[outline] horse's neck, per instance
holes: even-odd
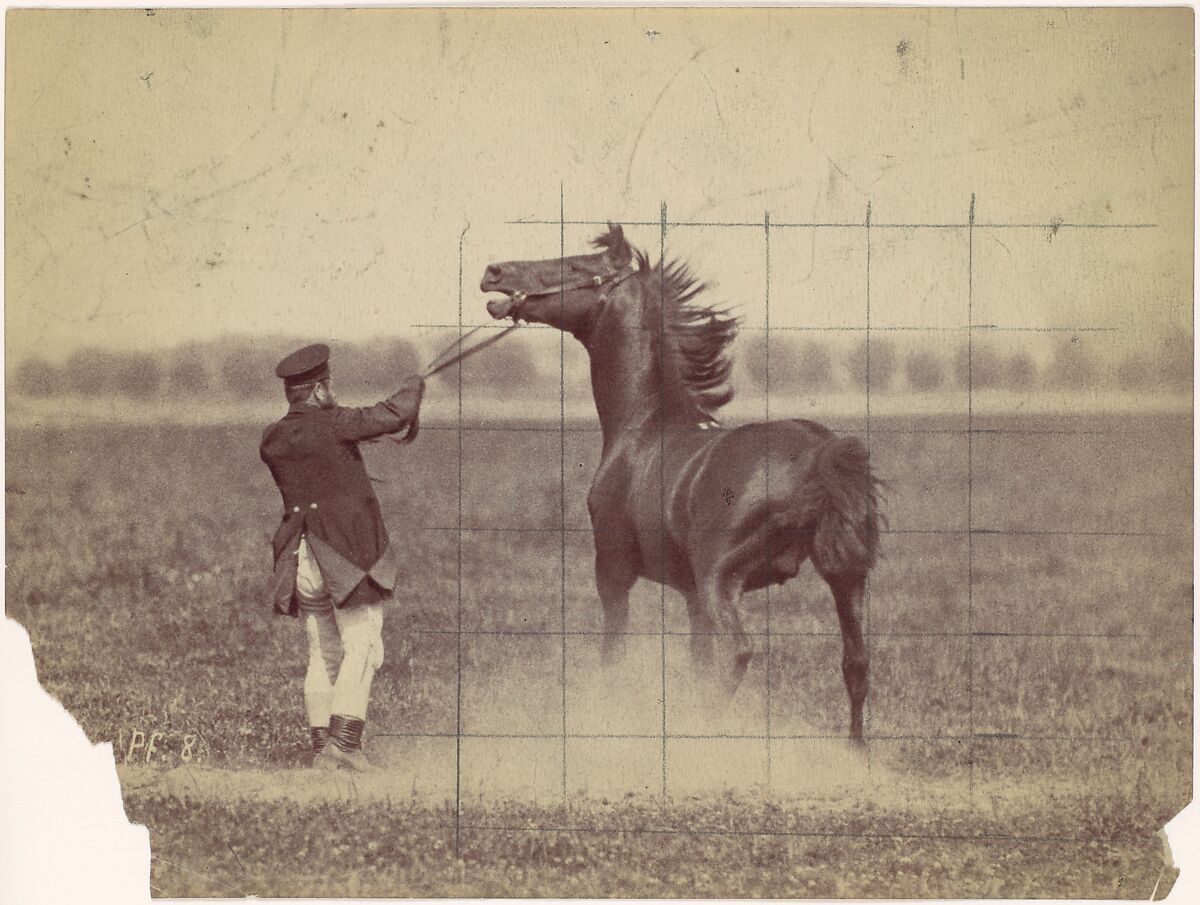
[[[659,390],[648,351],[640,345],[641,338],[636,331],[623,331],[625,335],[614,335],[595,343],[590,350],[593,397],[601,424],[605,448],[609,448],[619,435],[639,426],[656,415],[659,407]]]
[[[690,403],[675,379],[661,379],[663,367],[663,351],[661,345],[653,342],[654,332],[635,320],[633,323],[605,324],[592,338],[589,349],[593,395],[602,428],[605,450],[609,449],[620,435],[690,407]]]

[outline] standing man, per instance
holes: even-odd
[[[304,619],[309,649],[304,695],[316,767],[365,771],[371,767],[361,749],[372,679],[383,660],[383,603],[392,598],[399,566],[357,443],[408,429],[408,439],[415,435],[425,382],[415,375],[404,380],[398,392],[372,407],[356,408],[338,406],[331,386],[328,346],[319,343],[298,350],[279,362],[275,374],[283,379],[289,413],[264,431],[260,451],[283,497],[283,520],[273,539],[274,566],[272,596],[275,612]]]

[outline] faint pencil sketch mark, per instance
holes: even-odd
[[[909,72],[909,54],[911,47],[910,41],[906,38],[899,40],[896,46],[895,51],[898,61],[899,73],[901,77],[907,76]]]
[[[158,215],[156,214],[147,213],[144,217],[110,234],[104,233],[105,241],[109,241],[136,227],[144,224],[149,220]]]
[[[246,873],[245,868],[231,845],[226,840],[226,846],[240,869],[244,875]],[[192,783],[199,793],[201,790],[189,765],[185,763],[183,767]]]
[[[697,70],[701,76],[708,88],[719,120],[723,129],[728,128],[726,124],[716,91],[712,83],[703,67],[697,66]]]
[[[826,159],[835,170],[857,191],[864,196],[868,194],[864,190],[831,155],[817,138],[813,128],[813,118],[817,102],[824,89],[827,78],[833,66],[834,60],[829,60],[812,93],[806,120],[806,133],[810,142]]]
[[[376,252],[370,260],[362,267],[357,270],[354,274],[355,278],[361,277],[375,265],[381,256],[383,252]]]
[[[42,175],[42,183],[47,186],[51,186],[60,190],[67,194],[82,200],[89,200],[89,195],[76,189],[69,187],[46,175]]]
[[[234,891],[239,895],[244,897],[248,894],[238,887],[222,880],[217,877],[209,875],[191,868],[171,862],[152,852],[151,859],[169,867],[211,880]]]
[[[145,87],[148,89],[152,89],[151,79],[155,72],[151,71],[143,75],[139,76],[139,80],[144,83]]]
[[[624,191],[627,197],[631,189],[632,169],[637,156],[638,150],[647,127],[663,98],[678,78],[703,52],[705,48],[700,48],[668,78],[641,122],[631,150],[627,166]]]
[[[693,218],[705,211],[711,210],[721,205],[733,203],[775,193],[791,190],[803,182],[804,177],[799,177],[783,184],[770,186],[735,195],[728,196],[724,195],[716,198],[706,197],[705,202],[690,212]]]
[[[282,164],[290,162],[290,158],[285,156],[277,162],[246,178],[194,198],[189,204],[199,204],[203,202],[235,190],[265,177],[278,168]]]

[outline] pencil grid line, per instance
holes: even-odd
[[[570,833],[595,835],[710,836],[745,838],[762,837],[844,839],[866,839],[878,841],[938,841],[960,843],[1052,843],[1094,846],[1099,841],[1113,843],[1139,840],[1140,836],[1135,832],[1116,832],[1103,836],[1025,835],[998,833],[961,834],[912,832],[903,830],[843,831],[792,830],[784,829],[707,829],[692,827],[600,826],[549,826],[545,827],[495,824],[465,825],[464,830],[494,833]]]
[[[1112,832],[1103,836],[1078,836],[993,833],[963,834],[907,831],[899,829],[830,831],[779,829],[712,829],[692,827],[612,826],[586,826],[564,825],[540,827],[524,825],[481,824],[464,826],[464,830],[494,833],[569,833],[599,835],[710,836],[745,838],[757,837],[863,839],[878,841],[937,841],[961,843],[1052,843],[1094,846],[1098,841],[1112,843],[1138,840],[1142,838],[1136,831]]]
[[[876,423],[870,427],[873,434],[959,437],[971,433],[978,435],[1019,436],[1109,436],[1130,440],[1129,433],[1124,431],[1054,429],[994,428],[893,428],[881,427]],[[534,433],[557,434],[559,429],[534,426],[515,426],[480,424],[462,428],[464,433]],[[836,432],[866,434],[866,426],[841,425],[831,421],[827,426]],[[597,427],[580,426],[567,426],[565,430],[567,434],[601,435],[601,429]],[[458,428],[452,425],[421,425],[422,432],[457,432]],[[690,430],[666,428],[666,434],[690,432]],[[641,428],[619,428],[624,431],[637,432]]]
[[[463,451],[463,363],[461,359],[456,365],[456,376],[458,395],[457,470],[458,506],[456,580],[457,601],[456,616],[456,699],[455,796],[454,841],[456,858],[460,851],[462,735],[463,639],[463,548],[464,530]],[[466,232],[464,228],[459,240],[458,314],[458,332],[460,346],[463,338],[463,246]]]
[[[903,528],[880,528],[880,535],[961,535],[1015,537],[1031,536],[1038,537],[1076,537],[1147,538],[1178,537],[1178,532],[1162,530],[1097,531],[1080,529],[1022,529],[949,527],[941,528]],[[461,530],[467,532],[557,533],[590,534],[593,529],[583,526],[526,526],[514,525],[500,526],[466,525]],[[438,532],[453,532],[461,529],[452,526],[413,525],[408,530]],[[707,533],[721,533],[735,529],[708,529]]]
[[[558,833],[668,836],[666,835],[739,837],[832,838],[867,839],[881,841],[907,840],[979,843],[1053,843],[1093,846],[1099,841],[1111,843],[1136,840],[1142,838],[1135,832],[1114,832],[1099,838],[1095,835],[1080,837],[1052,835],[1027,835],[995,833],[964,834],[911,832],[902,830],[844,831],[789,830],[785,829],[707,829],[692,827],[602,826],[530,826],[494,824],[466,825],[464,830],[493,833]]]
[[[968,732],[964,734],[864,734],[871,741],[965,742],[969,750],[971,794],[975,793],[976,767],[974,745],[980,741],[1144,744],[1142,736],[1048,735],[975,731],[974,639],[1143,639],[1145,634],[1089,632],[992,632],[975,630],[973,611],[973,536],[1170,537],[1166,531],[1017,530],[975,527],[973,507],[974,435],[1125,436],[1125,432],[1094,430],[975,428],[972,337],[979,330],[1026,332],[1115,332],[1118,327],[1030,327],[973,323],[973,236],[975,228],[1008,229],[1149,229],[1157,224],[975,223],[975,198],[973,193],[966,224],[881,224],[872,222],[870,201],[863,223],[773,223],[767,211],[761,223],[668,222],[666,202],[661,203],[659,220],[625,223],[660,227],[660,261],[664,260],[668,227],[711,226],[755,227],[763,229],[766,267],[765,306],[765,407],[770,422],[770,333],[777,330],[864,332],[865,358],[866,420],[863,427],[838,428],[845,433],[865,433],[869,454],[873,434],[967,436],[967,528],[885,529],[880,534],[915,535],[966,535],[968,624],[967,632],[878,632],[870,630],[869,579],[864,594],[864,638],[966,638],[968,649]],[[462,361],[457,365],[458,409],[456,426],[431,425],[427,430],[453,430],[457,434],[458,524],[455,528],[427,526],[416,529],[458,532],[456,624],[454,630],[409,628],[414,634],[455,635],[457,656],[455,732],[376,733],[380,737],[455,738],[455,851],[459,852],[461,831],[675,833],[702,835],[874,836],[861,833],[794,832],[582,827],[570,828],[482,826],[462,824],[461,743],[463,739],[547,739],[562,740],[562,794],[567,796],[567,740],[640,739],[661,741],[663,795],[667,794],[667,740],[766,740],[769,787],[772,741],[846,739],[848,734],[781,734],[771,729],[771,642],[774,637],[840,638],[840,632],[778,631],[772,626],[769,588],[766,603],[767,631],[739,634],[766,637],[767,671],[766,734],[667,732],[666,638],[700,634],[718,636],[730,634],[666,631],[666,586],[660,586],[660,629],[656,632],[623,631],[621,636],[660,637],[662,726],[660,733],[569,733],[567,719],[567,637],[606,637],[603,631],[568,630],[566,603],[566,548],[568,532],[591,532],[566,525],[566,433],[600,433],[599,429],[566,426],[565,335],[560,330],[560,527],[554,528],[508,526],[474,527],[464,524],[463,433],[475,431],[553,432],[553,427],[465,427]],[[466,629],[463,625],[463,539],[471,531],[556,531],[560,534],[561,622],[559,631]],[[560,637],[561,730],[553,734],[464,732],[462,727],[463,637],[515,635]],[[950,327],[916,326],[875,327],[870,321],[871,229],[964,229],[968,240],[968,324]],[[864,229],[866,240],[866,320],[863,326],[797,327],[770,324],[770,229],[808,227]],[[879,428],[872,424],[870,333],[882,331],[964,332],[967,338],[966,429]],[[1085,842],[1068,837],[1026,837],[997,834],[959,835],[884,833],[879,838],[935,838],[953,840],[1051,840]],[[560,231],[560,278],[565,274],[565,225],[605,225],[606,221],[568,221],[565,217],[564,190],[560,183],[560,217],[552,222]],[[465,328],[462,292],[464,229],[459,241],[458,324],[422,326],[458,330],[460,342]],[[668,335],[662,303],[665,297],[664,273],[660,266],[660,331]],[[665,508],[665,457],[660,461],[662,504]],[[660,424],[660,445],[664,453],[666,428]],[[871,720],[869,705],[864,720],[869,731]]]
[[[767,451],[765,459],[765,490],[767,499],[771,500],[770,479],[771,432],[770,405],[771,390],[770,373],[770,291],[771,257],[770,234],[771,224],[769,211],[765,211],[763,221],[765,268],[764,291],[764,324],[765,332],[764,355],[764,386]],[[769,791],[772,783],[771,726],[772,689],[771,590],[769,581],[765,587],[766,651],[765,690],[766,778],[766,786]],[[769,560],[770,550],[770,536],[764,532],[764,554]]]
[[[974,434],[969,432],[973,425],[973,331],[967,330],[967,398],[968,404],[967,469],[967,626],[970,633],[974,628],[973,601],[974,570],[973,565],[973,492]],[[976,202],[975,194],[971,193],[968,221],[970,225],[967,231],[968,246],[967,315],[968,326],[974,323],[973,292],[974,287],[973,266],[973,243]],[[968,728],[974,733],[975,719],[974,637],[968,638],[967,661],[968,685]],[[974,801],[976,786],[976,760],[974,746],[970,753],[969,790]]]
[[[1062,325],[1040,326],[991,324],[957,325],[904,325],[876,326],[870,328],[875,332],[926,332],[967,333],[971,331],[1069,333],[1119,333],[1123,328],[1111,325]],[[837,325],[775,325],[771,327],[772,331],[853,333],[864,332],[868,329],[864,325],[841,324]],[[659,333],[658,328],[641,325],[625,324],[611,326],[612,331],[634,334],[648,332]],[[466,324],[470,329],[503,331],[510,328],[511,324],[488,322]],[[411,325],[416,329],[433,330],[455,330],[458,325],[427,323]],[[521,331],[552,331],[556,328],[543,324],[522,323]],[[739,333],[762,333],[767,328],[739,324]],[[666,336],[683,335],[681,331],[664,326],[661,332]],[[778,228],[777,224],[772,224],[772,228]]]
[[[1047,743],[1054,742],[1089,744],[1124,744],[1142,746],[1143,736],[1121,736],[1077,734],[1073,735],[1049,735],[1006,732],[977,732],[970,734],[938,733],[884,733],[865,736],[868,741],[905,742],[953,742],[957,743],[978,741]],[[469,732],[407,730],[373,733],[373,738],[426,739],[451,739],[459,737],[472,740],[522,740],[558,742],[563,738],[560,732]],[[768,739],[762,734],[753,733],[673,732],[667,737],[673,741],[699,741],[718,740],[741,741],[849,741],[850,735],[843,733],[776,733]],[[649,732],[567,732],[569,740],[623,740],[660,741],[661,734]]]
[[[561,696],[562,766],[561,779],[562,793],[565,799],[567,792],[567,633],[566,556],[567,543],[566,488],[566,440],[565,331],[559,330],[560,395],[560,518],[562,530],[560,540],[561,616]],[[560,181],[560,287],[559,292],[560,320],[565,312],[565,195],[563,185]]]
[[[1101,632],[1032,632],[975,630],[971,631],[922,632],[916,631],[882,631],[864,632],[864,637],[883,638],[917,638],[940,639],[965,638],[1062,639],[1094,639],[1113,640],[1152,639],[1154,635],[1141,633]],[[563,633],[560,629],[534,629],[482,628],[461,630],[462,636],[533,637],[559,638]],[[568,629],[565,634],[569,637],[603,638],[611,634],[621,637],[657,638],[663,633],[657,630],[627,630],[611,633],[602,630]],[[676,638],[707,637],[766,637],[767,631],[713,632],[688,631],[667,631],[665,636]],[[783,630],[773,629],[770,635],[777,637],[842,638],[839,631],[799,630]],[[459,630],[410,626],[405,630],[414,634],[439,635],[460,635]]]
[[[865,330],[864,334],[865,354],[865,443],[868,455],[868,463],[872,463],[871,452],[872,431],[871,392],[871,349],[870,345],[871,329],[871,223],[872,205],[868,199],[864,220],[865,250]],[[862,630],[868,663],[867,679],[869,683],[869,665],[873,652],[867,639],[871,638],[870,628],[871,576],[869,570],[864,577]],[[873,718],[873,706],[868,685],[868,690],[863,709],[863,729],[865,737],[869,736]],[[867,755],[868,772],[871,766],[870,751]]]
[[[665,431],[665,419],[662,415],[665,409],[666,337],[665,292],[667,217],[667,206],[664,200],[660,206],[660,257],[659,261],[660,351],[659,373],[660,415],[659,420],[660,446],[660,516],[662,525],[666,526]],[[667,758],[667,654],[666,650],[667,622],[666,585],[660,583],[661,622],[660,626],[662,635],[660,644],[661,652],[662,738],[661,746],[662,764],[661,786],[663,796],[667,794],[668,763]],[[660,570],[664,566],[666,558],[666,534],[664,530],[659,532],[660,550]]]
[[[1025,229],[1043,231],[1056,231],[1064,229],[1095,230],[1137,230],[1158,228],[1158,223],[1088,223],[1057,221],[1042,222],[1026,221],[1007,223],[975,223],[973,228],[988,229]],[[643,221],[620,218],[620,222],[625,226],[656,227],[664,223],[671,228],[735,228],[754,229],[761,228],[761,222],[745,221]],[[911,223],[874,223],[872,228],[907,230],[966,230],[972,228],[971,222],[915,222]],[[865,229],[864,222],[836,221],[776,221],[772,226],[783,229],[800,228]],[[560,220],[522,219],[513,221],[506,221],[506,225],[522,225],[559,226]],[[568,220],[565,225],[606,227],[608,220]]]

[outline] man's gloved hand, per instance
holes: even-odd
[[[424,378],[415,375],[405,379],[400,391],[416,392],[416,400],[414,413],[405,433],[398,438],[400,443],[409,444],[415,440],[419,432],[419,413],[426,385]]]

